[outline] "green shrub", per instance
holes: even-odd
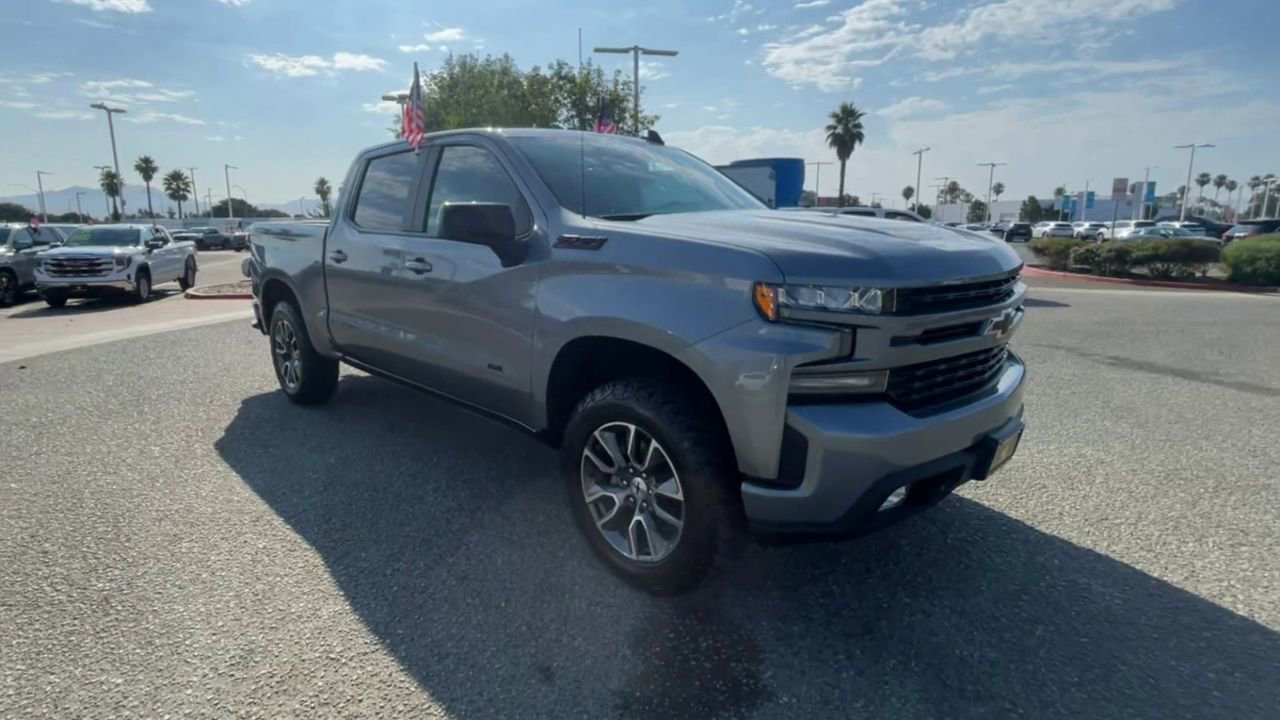
[[[1109,275],[1123,275],[1128,271],[1132,263],[1133,248],[1131,244],[1122,242],[1110,242],[1102,245],[1101,250],[1104,268],[1103,272]]]
[[[1092,272],[1100,274],[1104,273],[1106,268],[1102,247],[1095,244],[1076,246],[1070,251],[1070,265],[1075,266],[1084,266],[1089,268]]]
[[[1230,281],[1239,283],[1257,285],[1280,285],[1280,233],[1255,237],[1234,241],[1222,252],[1222,261],[1228,269]]]
[[[1051,269],[1058,270],[1066,270],[1071,260],[1072,249],[1085,245],[1084,241],[1072,238],[1046,237],[1033,240],[1028,245],[1029,249]]]
[[[1218,245],[1210,241],[1190,239],[1165,238],[1139,241],[1133,244],[1131,262],[1133,266],[1144,268],[1151,277],[1163,279],[1192,277],[1197,274],[1205,274],[1209,265],[1219,260],[1220,252]]]

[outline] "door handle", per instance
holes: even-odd
[[[329,258],[333,263],[338,264],[345,262],[348,258],[344,251],[340,250],[336,250],[329,253]]]
[[[404,263],[405,268],[419,275],[431,272],[433,268],[431,263],[422,258],[415,258]]]

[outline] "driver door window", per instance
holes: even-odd
[[[527,235],[531,229],[531,214],[520,192],[499,161],[486,149],[468,145],[450,145],[442,148],[432,187],[426,220],[426,234],[433,237],[439,237],[440,210],[445,203],[489,202],[506,204],[511,207],[518,236]]]

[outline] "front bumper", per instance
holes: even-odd
[[[36,288],[39,293],[55,292],[72,297],[92,297],[101,295],[133,292],[136,287],[132,281],[122,279],[108,280],[85,278],[71,278],[63,279],[46,277],[37,277]]]
[[[1004,372],[988,390],[961,407],[923,417],[908,415],[886,402],[790,406],[787,411],[786,428],[791,438],[789,454],[800,481],[796,487],[783,487],[748,479],[742,486],[743,507],[754,531],[764,534],[856,535],[886,526],[930,506],[970,479],[982,479],[991,463],[992,437],[1011,438],[1022,431],[1024,364],[1011,352]],[[899,488],[907,488],[907,498],[893,509],[880,511],[881,505]]]

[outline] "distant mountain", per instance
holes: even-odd
[[[80,200],[81,211],[99,220],[105,217],[107,198],[100,188],[73,186],[59,190],[45,189],[46,210],[50,215],[76,211],[76,193],[81,192]],[[124,197],[127,213],[145,211],[147,207],[146,187],[141,184],[127,184],[124,191]],[[158,183],[152,183],[152,206],[157,213],[163,215],[171,207],[176,211],[176,204],[166,197]],[[273,203],[257,203],[250,197],[250,202],[263,209],[275,209],[292,215],[299,213],[299,200]],[[18,203],[38,213],[39,202],[36,194],[30,194],[0,197],[0,202]],[[315,212],[320,206],[317,198],[307,198],[302,201],[305,212]],[[183,212],[194,212],[195,207],[191,201],[183,202]],[[206,204],[204,196],[199,199],[199,207],[203,212]],[[217,196],[214,203],[222,198]]]

